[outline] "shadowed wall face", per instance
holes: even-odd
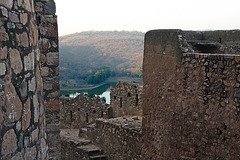
[[[184,37],[184,32],[177,30],[161,30],[157,31],[151,31],[146,34],[145,41],[144,66],[144,74],[143,79],[144,83],[143,108],[143,140],[142,159],[186,159],[197,158],[202,159],[206,158],[233,159],[238,159],[239,155],[239,121],[239,91],[240,81],[238,72],[240,68],[238,47],[229,54],[229,48],[238,44],[235,38],[233,42],[228,36],[232,36],[233,32],[229,31],[228,34],[218,34],[222,32],[213,32],[201,33],[201,36],[197,35],[191,37],[201,37],[201,44],[206,40],[218,45],[222,54],[193,53],[191,44]],[[218,42],[219,38],[213,40],[204,35],[215,35],[213,37],[222,37],[222,44]],[[208,46],[210,42],[205,42]]]
[[[45,110],[48,101],[56,100],[59,98],[58,75],[58,45],[57,22],[55,14],[55,5],[53,1],[45,0],[1,0],[0,3],[0,140],[0,159],[44,159],[48,158],[48,144],[51,144],[51,136],[47,137],[47,133],[54,131],[55,137],[58,137],[58,128],[50,127],[46,127],[46,121],[45,117],[50,117],[51,112]],[[54,83],[53,89],[46,89],[46,81]],[[57,101],[54,106],[56,110],[59,110]],[[50,124],[49,118],[47,118],[47,123]],[[50,152],[49,159],[52,157]],[[58,142],[58,147],[61,145]],[[55,121],[59,121],[57,118]]]

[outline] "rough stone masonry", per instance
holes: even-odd
[[[58,62],[58,39],[57,22],[55,14],[55,3],[50,0],[1,0],[0,3],[0,159],[60,159],[60,143],[58,143],[59,131],[59,105],[58,101],[59,97]],[[49,148],[49,153],[47,152]]]
[[[142,159],[170,160],[175,159],[189,159],[193,160],[208,159],[240,159],[240,134],[239,130],[240,126],[240,120],[239,116],[240,110],[240,42],[240,30],[222,31],[195,32],[176,30],[156,30],[147,32],[145,39],[143,77],[144,86],[143,91],[143,138]]]

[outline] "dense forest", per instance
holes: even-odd
[[[95,84],[103,82],[107,77],[111,76],[138,76],[142,74],[138,72],[142,70],[141,69],[143,56],[144,33],[133,31],[135,32],[120,31],[122,32],[114,31],[87,31],[89,32],[84,32],[72,34],[60,37],[60,74],[61,88],[80,88],[85,87],[89,84]],[[107,69],[107,76],[105,73],[105,78],[98,78],[105,72],[103,68]],[[109,71],[111,73],[109,76]]]

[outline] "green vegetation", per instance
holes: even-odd
[[[103,82],[108,78],[111,76],[111,77],[115,76],[115,72],[110,70],[110,68],[108,67],[102,67],[93,75],[88,76],[86,80],[88,84],[97,84]]]
[[[119,77],[127,76],[130,77],[138,77],[139,75],[138,71],[140,66],[142,66],[144,33],[140,32],[124,32],[126,31],[118,32],[103,32],[92,31],[88,32],[82,32],[60,37],[60,81],[61,89],[68,88],[68,89],[75,88],[84,88],[102,82],[109,77],[103,74],[99,66],[108,66],[112,72],[110,78],[114,74]]]

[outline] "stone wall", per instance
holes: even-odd
[[[89,124],[94,123],[96,118],[100,118],[102,117],[106,118],[108,117],[107,113],[109,105],[105,103],[105,102],[102,98],[96,97],[90,98],[84,95],[80,95],[75,98],[61,98],[61,128],[75,128],[77,129],[85,127]]]
[[[117,122],[111,119],[98,119],[96,120],[96,124],[93,128],[88,128],[88,132],[87,134],[91,141],[92,140],[95,145],[99,146],[103,150],[105,155],[110,159],[120,159],[137,160],[141,159],[141,146],[142,148],[141,142],[142,138],[141,130],[141,126],[131,125],[125,123]]]
[[[60,159],[60,141],[56,141],[52,139],[58,137],[58,133],[59,129],[53,125],[51,118],[59,125],[59,118],[54,117],[51,107],[55,107],[55,113],[59,116],[58,97],[59,99],[58,74],[58,41],[57,22],[55,14],[55,3],[51,0],[5,0],[0,2],[0,79],[0,149],[0,159],[47,159],[48,143],[50,150],[49,155],[49,159]],[[58,154],[52,155],[52,144],[53,140],[57,147]],[[51,127],[46,127],[46,121]],[[54,136],[49,135],[52,131]],[[55,103],[48,104],[50,101]],[[50,84],[53,84],[50,90]]]
[[[37,18],[35,10],[35,1],[29,0],[20,1],[14,0],[1,0],[0,3],[0,78],[0,146],[0,159],[47,159],[46,127],[45,116],[45,107],[43,97],[43,86],[40,71],[40,53],[38,45]]]
[[[240,80],[239,69],[240,71],[240,56],[237,50],[228,55],[229,46],[239,43],[240,38],[232,38],[230,33],[225,35],[223,39],[225,44],[216,44],[221,46],[224,45],[227,49],[222,54],[212,53],[214,54],[204,53],[192,53],[191,44],[187,45],[187,41],[184,37],[183,31],[177,30],[159,30],[157,31],[151,31],[146,34],[145,41],[143,80],[144,84],[143,109],[143,141],[142,158],[147,159],[239,159],[240,156],[239,151],[240,136],[239,132],[240,122],[239,116]],[[214,46],[223,33],[219,31],[217,32],[212,32],[210,37],[217,37],[214,42]],[[202,34],[205,40],[212,41],[213,39],[206,37],[211,32]],[[207,45],[204,42],[198,42],[202,45]],[[235,34],[239,34],[239,31],[235,31]],[[213,42],[207,42],[211,46]],[[198,35],[191,37],[199,37]]]
[[[138,83],[134,83],[118,82],[114,88],[112,90],[111,88],[110,96],[111,102],[110,100],[112,111],[112,117],[120,117],[126,115],[142,115],[142,84]]]
[[[56,10],[55,4],[53,0],[36,0],[35,2],[36,18],[38,26],[39,41],[38,42],[40,54],[41,69],[41,73],[43,80],[43,86],[44,100],[46,107],[46,121],[47,127],[48,147],[49,159],[60,159],[61,152],[60,137],[60,112],[59,99],[60,95],[59,80],[59,52],[58,37],[58,33],[57,18],[55,14]]]

